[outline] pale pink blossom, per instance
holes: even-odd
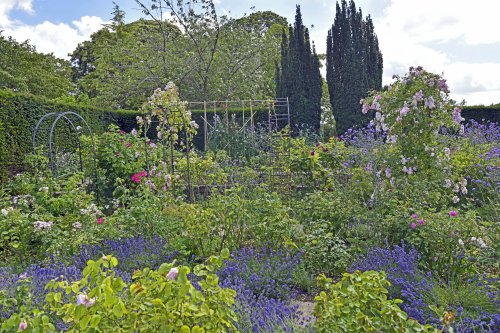
[[[177,267],[173,267],[173,269],[172,267],[167,275],[167,278],[171,280],[175,280],[177,277],[179,272]]]

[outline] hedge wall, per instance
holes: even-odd
[[[473,119],[479,122],[488,121],[493,122],[500,123],[500,103],[495,105],[487,106],[466,106],[462,108],[462,116],[467,120]]]

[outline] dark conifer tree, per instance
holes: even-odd
[[[377,36],[374,31],[373,23],[370,16],[363,18],[361,9],[357,10],[355,3],[351,0],[348,5],[347,0],[342,0],[341,4],[337,3],[334,23],[328,33],[327,42],[327,55],[326,59],[327,81],[331,102],[337,125],[337,133],[343,133],[349,128],[355,126],[363,126],[368,122],[369,116],[361,114],[359,101],[367,95],[370,90],[379,90],[382,86],[382,76],[383,64],[382,55],[379,49]]]
[[[319,59],[310,41],[308,29],[304,27],[300,10],[300,6],[297,6],[294,26],[289,26],[288,38],[284,33],[281,48],[281,65],[276,67],[276,93],[277,97],[289,97],[291,117],[291,125],[293,129],[303,125],[307,126],[315,131],[319,131],[321,115],[321,96],[322,92],[321,85],[322,83],[319,68]]]

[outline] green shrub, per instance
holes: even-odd
[[[428,325],[424,326],[412,319],[408,319],[407,314],[399,308],[398,304],[403,301],[397,299],[391,300],[387,299],[389,283],[384,272],[367,271],[363,273],[356,271],[351,274],[345,273],[340,282],[332,285],[332,280],[327,278],[323,275],[319,277],[318,281],[324,289],[316,298],[315,314],[317,318],[315,332],[383,332],[387,333],[394,332],[439,332]]]
[[[217,275],[213,273],[216,268],[221,266],[224,259],[229,258],[229,252],[224,250],[221,257],[210,257],[205,264],[197,265],[194,269],[200,289],[196,288],[188,278],[190,270],[187,266],[174,267],[174,263],[163,264],[156,270],[145,269],[134,272],[132,284],[128,285],[116,273],[114,268],[118,265],[118,259],[107,254],[97,261],[90,260],[83,272],[83,278],[79,281],[71,282],[59,279],[52,280],[45,287],[52,291],[47,294],[46,299],[50,311],[54,313],[64,321],[68,327],[68,332],[146,332],[207,333],[238,332],[234,324],[236,316],[232,308],[236,294],[235,290],[219,288]],[[29,332],[55,332],[52,326],[40,315],[38,310],[30,310],[35,313],[34,319],[29,313],[14,314],[2,324],[1,332],[16,332],[21,322],[25,322]]]

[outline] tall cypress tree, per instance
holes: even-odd
[[[366,124],[370,118],[361,113],[359,101],[367,95],[370,90],[379,90],[382,86],[382,75],[383,65],[382,54],[379,49],[377,36],[374,31],[373,23],[370,16],[363,18],[361,9],[357,10],[355,3],[351,0],[349,4],[344,0],[340,4],[337,2],[334,23],[328,33],[327,40],[327,55],[326,60],[327,80],[330,98],[337,125],[337,133],[342,133],[352,126],[361,126]]]
[[[284,33],[281,48],[281,66],[277,66],[276,71],[276,93],[277,97],[289,97],[292,130],[303,124],[317,132],[320,128],[321,110],[321,77],[319,69],[319,59],[315,51],[314,45],[311,47],[308,29],[304,27],[300,10],[300,6],[297,6],[294,26],[289,26],[288,38]]]

